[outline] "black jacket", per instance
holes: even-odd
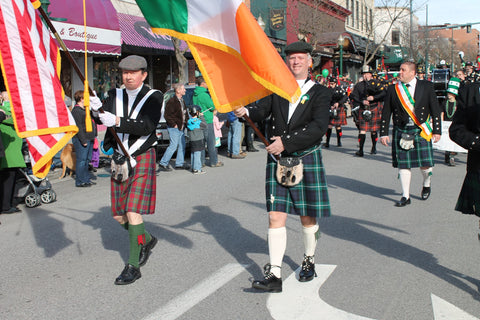
[[[94,119],[93,115],[91,115],[92,125],[92,131],[87,133],[86,128],[86,121],[85,123],[86,114],[85,109],[77,105],[75,105],[72,110],[72,115],[74,119],[79,130],[76,135],[79,140],[80,140],[81,144],[85,145],[89,141],[93,141],[97,134],[97,130]]]
[[[128,95],[125,89],[123,89],[123,97],[124,117],[121,118],[119,127],[114,127],[117,133],[128,133],[129,135],[128,145],[130,146],[138,139],[143,136],[149,136],[145,142],[133,155],[135,156],[145,152],[149,148],[156,144],[157,140],[156,133],[156,126],[160,119],[163,95],[160,91],[153,93],[147,100],[140,111],[136,119],[131,119],[127,116],[128,102]],[[108,97],[102,107],[107,111],[116,114],[115,104],[116,96],[116,89],[113,89],[108,92]],[[104,147],[106,151],[111,148],[109,147],[117,148],[117,144],[109,129],[105,135]],[[150,89],[144,85],[138,94],[131,109],[133,111],[135,107]]]
[[[434,89],[433,83],[423,80],[417,80],[414,98],[415,101],[414,112],[421,124],[426,121],[430,114],[433,122],[432,134],[441,134],[441,109],[438,103]],[[380,136],[388,136],[390,119],[393,113],[393,125],[397,127],[404,128],[407,124],[410,117],[402,106],[395,90],[395,84],[388,87],[382,114]]]
[[[468,150],[467,167],[467,172],[472,172],[476,171],[480,173],[480,103],[476,103],[472,104],[463,104],[459,107],[454,115],[452,123],[449,130],[451,140]],[[478,90],[478,87],[465,88],[466,91]],[[469,93],[473,95],[473,92]],[[459,95],[462,94],[460,91]],[[466,94],[468,93],[462,92]]]
[[[300,152],[319,144],[328,127],[330,104],[332,94],[331,90],[322,85],[316,84],[307,92],[308,98],[304,103],[299,103],[288,124],[289,101],[274,94],[263,99],[255,106],[248,108],[250,117],[255,123],[263,120],[270,116],[271,118],[268,136],[280,136],[284,146],[286,155],[295,152]]]
[[[353,90],[350,95],[350,98],[353,102],[354,107],[359,106],[363,109],[364,108],[363,101],[369,96],[373,96],[374,100],[370,102],[371,107],[376,107],[378,103],[383,101],[385,97],[386,93],[385,87],[383,83],[376,79],[372,79],[368,81],[364,81],[360,82],[355,85]]]

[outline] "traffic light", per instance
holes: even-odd
[[[466,31],[467,33],[471,33],[472,26],[471,25],[467,25],[466,27]]]

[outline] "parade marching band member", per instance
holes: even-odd
[[[329,143],[332,132],[332,128],[335,127],[337,135],[337,146],[342,146],[341,142],[342,130],[341,126],[345,125],[347,124],[346,117],[346,113],[344,104],[347,102],[348,98],[347,92],[345,90],[341,85],[337,85],[337,80],[333,77],[329,77],[329,86],[332,90],[332,99],[330,109],[330,122],[326,134],[326,142],[323,147],[329,148]]]
[[[390,139],[388,135],[390,119],[393,115],[392,163],[394,168],[399,168],[399,176],[402,188],[402,198],[394,205],[401,207],[411,203],[410,194],[411,167],[420,167],[424,179],[421,194],[422,201],[429,198],[431,191],[431,179],[433,160],[432,139],[434,143],[440,139],[441,131],[441,112],[432,83],[425,80],[419,80],[415,77],[416,67],[413,62],[405,62],[400,66],[399,77],[400,81],[388,88],[384,106],[382,114],[380,140],[383,145],[388,146]],[[432,129],[430,125],[431,120],[434,124]]]
[[[362,158],[364,154],[363,150],[366,138],[366,132],[371,132],[371,137],[372,143],[371,154],[376,154],[376,143],[378,139],[377,131],[379,130],[380,126],[382,102],[385,96],[386,92],[384,85],[378,79],[373,79],[372,70],[370,66],[366,65],[362,67],[362,73],[363,81],[356,84],[349,98],[353,101],[354,107],[359,107],[358,114],[358,123],[359,133],[358,137],[359,145],[359,150],[354,154]]]
[[[281,266],[286,248],[287,238],[286,222],[288,214],[300,215],[305,249],[304,258],[298,280],[302,282],[313,280],[315,274],[314,257],[318,235],[317,218],[330,216],[330,210],[326,178],[320,148],[321,138],[327,129],[329,121],[329,106],[331,99],[331,90],[310,80],[309,67],[312,62],[311,53],[313,49],[310,44],[303,42],[294,42],[285,48],[287,66],[295,77],[302,91],[302,96],[294,104],[274,94],[261,100],[257,106],[249,109],[242,107],[234,111],[239,118],[247,113],[253,121],[259,121],[271,116],[270,136],[272,143],[265,148],[269,154],[266,169],[266,203],[269,217],[268,241],[270,261],[264,268],[264,280],[254,280],[251,287],[268,292],[282,292]],[[280,164],[273,156],[280,156],[280,162],[302,163],[303,169],[298,165],[288,179]]]
[[[122,79],[126,89],[113,89],[109,91],[108,98],[103,105],[105,112],[99,114],[100,119],[105,126],[114,128],[128,153],[131,157],[130,164],[133,169],[127,170],[123,176],[115,175],[112,169],[111,188],[111,204],[113,217],[129,233],[130,250],[128,262],[122,272],[115,280],[115,284],[120,285],[130,284],[141,277],[140,267],[146,263],[152,249],[157,244],[157,239],[145,230],[142,215],[155,213],[156,199],[156,152],[154,146],[157,140],[155,130],[160,118],[163,95],[160,91],[150,89],[143,83],[147,76],[147,63],[144,58],[136,55],[130,55],[120,61],[119,67],[122,71]],[[103,145],[106,150],[113,148],[115,152],[112,158],[126,161],[111,132],[107,131]],[[91,97],[91,106],[93,110],[98,110],[102,105],[98,98]]]

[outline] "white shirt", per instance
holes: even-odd
[[[406,84],[410,94],[413,99],[415,91],[415,90],[417,82],[417,78],[415,76],[411,81]]]

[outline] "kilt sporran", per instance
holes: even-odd
[[[130,158],[128,158],[124,155],[121,154],[117,152],[114,152],[111,163],[111,173],[112,179],[118,182],[123,182],[127,180],[132,174],[133,172],[132,167],[130,162]]]
[[[399,143],[399,144],[402,149],[407,151],[414,148],[414,141],[415,135],[403,132],[401,133],[401,137]]]
[[[285,158],[279,158],[277,165],[276,176],[278,183],[286,187],[294,186],[298,184],[302,181],[303,177],[303,166],[302,159],[297,157],[287,157]]]

